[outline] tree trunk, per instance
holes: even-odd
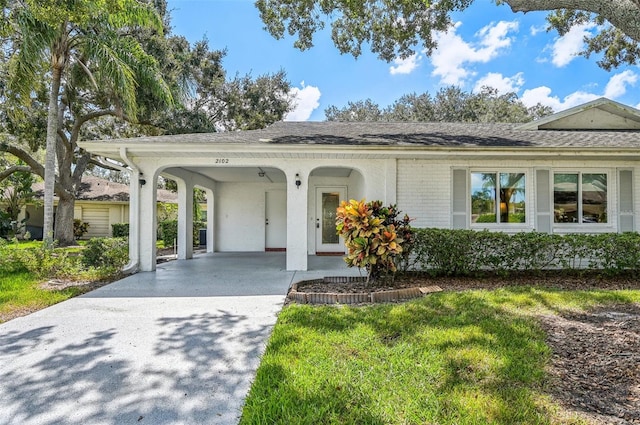
[[[56,210],[55,231],[56,240],[60,246],[67,246],[75,244],[75,236],[73,230],[75,200],[75,196],[60,196],[58,205]]]
[[[48,111],[46,145],[44,188],[44,213],[43,236],[43,241],[46,248],[53,248],[53,215],[54,193],[56,165],[56,148],[58,124],[58,100],[62,70],[54,64],[52,67],[52,79]]]

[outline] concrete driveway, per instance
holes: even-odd
[[[285,256],[281,253],[216,254],[201,255],[189,261],[175,261],[159,266],[155,273],[139,273],[84,295],[0,325],[0,424],[237,424],[245,398],[287,290],[292,282],[318,276],[356,274],[356,270],[348,270],[340,258],[310,257],[310,272],[285,272]]]

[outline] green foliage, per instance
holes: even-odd
[[[557,269],[567,272],[579,272],[583,270],[597,270],[606,275],[614,276],[640,270],[640,235],[636,233],[611,233],[595,235],[587,234],[572,234],[562,235],[533,232],[521,232],[511,235],[503,232],[439,229],[428,228],[415,230],[415,242],[411,259],[411,268],[427,271],[431,274],[461,276],[479,275],[489,272],[504,275],[520,271],[537,272],[546,269]]]
[[[627,34],[621,29],[614,26],[605,25],[604,19],[595,14],[577,10],[561,9],[549,14],[547,18],[548,30],[554,29],[561,35],[568,33],[573,26],[594,23],[600,25],[599,31],[594,35],[588,32],[585,36],[586,48],[576,54],[588,58],[595,53],[598,57],[597,64],[608,72],[624,64],[635,65],[640,55],[640,46],[637,40]]]
[[[382,59],[388,62],[398,58],[406,58],[421,50],[429,56],[437,45],[434,33],[447,32],[454,24],[450,14],[465,11],[475,0],[421,1],[417,0],[399,1],[362,0],[356,1],[330,0],[257,0],[256,4],[266,30],[278,40],[286,35],[297,36],[294,46],[302,50],[313,47],[313,35],[330,25],[332,41],[340,52],[358,57],[362,53],[363,44],[368,47]],[[598,65],[608,70],[621,64],[635,64],[640,54],[640,30],[637,24],[640,19],[640,5],[639,1],[576,2],[550,1],[495,0],[496,4],[508,4],[514,12],[548,11],[549,30],[554,29],[562,36],[575,26],[588,24],[597,27],[596,35],[585,36],[587,48],[579,54],[588,57],[594,53],[598,54]]]
[[[106,270],[115,271],[119,270],[127,264],[128,260],[128,242],[126,238],[91,238],[82,252],[82,263],[85,268],[100,268]]]
[[[193,246],[199,246],[200,244],[200,229],[206,228],[206,222],[200,221],[194,221],[193,224]]]
[[[14,237],[22,230],[25,221],[19,222],[18,217],[21,210],[27,203],[32,201],[34,195],[31,188],[36,178],[28,171],[21,170],[24,166],[22,162],[18,161],[12,168],[18,170],[7,176],[4,180],[0,180],[0,204],[2,204],[2,210],[0,210],[0,237],[7,236]],[[9,169],[9,164],[4,165]]]
[[[413,239],[412,231],[409,225],[410,220],[406,214],[403,220],[396,219],[399,214],[396,206],[383,207],[380,201],[368,202],[351,200],[342,202],[337,210],[336,221],[337,232],[344,238],[348,251],[345,261],[349,267],[365,268],[368,273],[368,281],[373,281],[380,277],[383,273],[396,272],[398,259],[402,259],[403,252],[407,253]]]
[[[82,268],[77,257],[68,255],[70,254],[64,249],[47,249],[44,245],[38,248],[31,248],[14,251],[15,261],[39,279],[77,279],[82,273]]]
[[[325,116],[328,121],[392,121],[429,122],[478,122],[482,123],[503,122],[510,122],[514,123],[527,122],[548,115],[553,112],[551,108],[538,104],[532,107],[525,106],[515,93],[499,94],[496,89],[485,87],[478,93],[464,92],[459,87],[451,86],[439,90],[434,98],[428,92],[418,95],[414,93],[402,96],[391,105],[383,109],[369,99],[364,101],[348,102],[347,107],[339,108],[333,105],[325,109]]]
[[[159,238],[164,242],[164,248],[173,247],[177,240],[178,232],[178,220],[166,220],[159,223]]]
[[[112,236],[115,238],[128,238],[129,236],[129,223],[115,223],[113,224],[112,225]]]
[[[74,219],[73,225],[73,229],[74,237],[77,238],[81,238],[83,235],[87,233],[90,226],[90,224],[82,221],[83,220],[78,219]]]

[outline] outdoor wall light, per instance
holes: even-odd
[[[146,180],[143,176],[143,173],[140,173],[139,178],[139,183],[142,187],[143,186],[146,184]]]
[[[297,189],[298,187],[298,190],[301,185],[301,181],[300,177],[298,173],[296,173],[295,178],[295,182]]]

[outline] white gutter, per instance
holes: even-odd
[[[140,170],[128,156],[126,147],[119,147],[120,158],[130,167],[130,185],[129,222],[129,256],[130,260],[128,264],[123,267],[122,271],[126,274],[132,274],[138,271],[140,262],[139,241],[139,230],[140,198],[139,194],[140,190],[138,177]]]

